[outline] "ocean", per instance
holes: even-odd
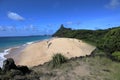
[[[40,41],[51,38],[51,36],[25,36],[23,37],[0,37],[0,68],[2,65],[4,59],[5,61],[5,59],[4,55],[9,54],[9,50],[12,48],[17,47],[28,45],[38,41]]]

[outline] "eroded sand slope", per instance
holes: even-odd
[[[82,56],[90,55],[91,53],[95,48],[95,47],[84,42],[80,40],[69,38],[51,38],[53,39],[45,40],[40,42],[34,43],[30,45],[27,46],[20,55],[19,58],[21,59],[16,63],[19,65],[26,65],[30,67],[40,65],[38,64],[42,64],[51,60],[52,56],[57,53],[60,53],[64,55],[69,58],[73,57],[77,57]]]

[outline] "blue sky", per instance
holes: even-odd
[[[120,26],[120,0],[0,0],[0,36],[13,36],[28,35],[51,34],[55,32],[60,26],[62,24],[64,24],[65,27],[67,27],[75,29],[105,29],[110,27],[119,26]]]

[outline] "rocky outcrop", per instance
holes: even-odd
[[[6,72],[12,70],[18,70],[24,73],[25,75],[25,73],[29,73],[30,71],[28,67],[26,66],[19,66],[21,65],[17,66],[16,67],[14,60],[11,58],[9,58],[5,60],[4,59],[3,64],[2,71]]]
[[[26,74],[30,73],[30,71],[28,67],[26,66],[16,66],[16,65],[13,59],[11,58],[9,58],[3,61],[3,66],[4,67],[0,68],[0,80],[8,80],[12,78],[16,78],[14,77],[19,76],[20,77],[25,75]],[[19,79],[21,80],[27,80],[25,79]],[[18,79],[14,79],[17,80],[18,80]]]
[[[23,74],[30,73],[30,71],[28,67],[26,66],[17,66],[17,70],[21,71]]]
[[[2,69],[4,72],[9,71],[12,69],[17,69],[17,65],[16,67],[14,60],[11,58],[9,58],[3,61],[3,65]]]

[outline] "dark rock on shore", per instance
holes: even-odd
[[[24,79],[21,77],[20,76],[24,76],[26,74],[30,73],[30,69],[26,66],[16,66],[16,65],[13,59],[11,58],[9,58],[3,61],[3,65],[2,70],[0,67],[0,80],[12,80],[15,78],[13,77],[19,76],[19,77],[21,79],[14,79],[17,80],[27,80],[25,79]]]
[[[17,69],[17,65],[16,67],[14,60],[11,58],[6,59],[4,62],[3,60],[3,65],[2,69],[4,72],[8,71],[12,69]]]
[[[6,72],[12,70],[18,70],[22,72],[23,74],[27,73],[31,72],[30,71],[27,66],[19,66],[21,65],[17,66],[16,67],[14,60],[11,58],[6,59],[4,62],[3,60],[3,64],[2,71]]]
[[[26,66],[19,66],[21,65],[17,66],[17,69],[21,71],[22,72],[24,73],[22,74],[30,73],[30,71],[28,67]]]
[[[0,73],[2,70],[0,66],[0,68]]]

